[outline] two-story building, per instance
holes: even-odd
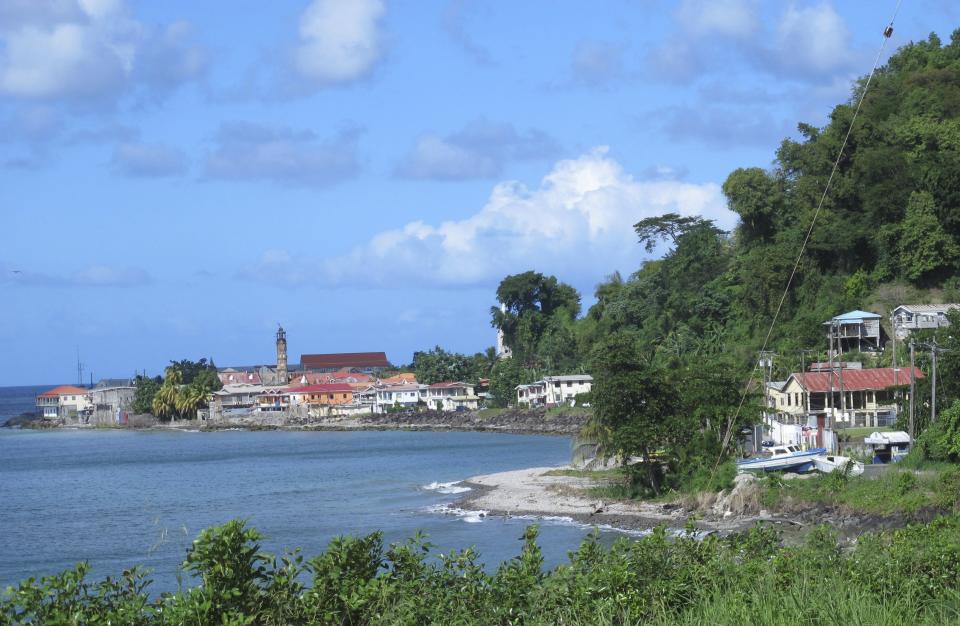
[[[834,428],[859,427],[877,427],[893,425],[897,416],[897,393],[907,399],[910,380],[910,368],[874,368],[794,373],[784,382],[767,385],[767,396],[770,407],[774,410],[777,420],[787,424],[806,424],[810,415],[827,414]],[[923,372],[915,367],[914,374],[917,379],[923,378]]]
[[[584,373],[575,375],[548,376],[543,379],[545,386],[545,400],[546,406],[573,405],[577,395],[591,392],[593,377]]]
[[[325,383],[291,388],[288,393],[290,405],[306,405],[310,406],[323,405],[342,405],[354,403],[354,391],[352,385],[345,383]]]
[[[134,401],[136,390],[133,379],[101,379],[88,393],[92,406],[92,413],[91,422],[97,424],[121,424],[127,421],[126,414],[130,411]]]
[[[92,407],[88,389],[67,385],[53,388],[37,396],[36,405],[38,414],[42,417],[48,419],[57,419],[81,421],[89,417]]]
[[[860,310],[856,310],[839,315],[824,323],[827,328],[826,335],[834,352],[844,353],[856,351],[863,352],[878,352],[882,350],[884,341],[883,331],[880,324],[881,315]]]
[[[577,395],[591,392],[593,377],[584,373],[574,375],[549,376],[529,384],[520,385],[516,387],[518,405],[532,407],[543,406],[552,407],[566,404],[572,406]]]
[[[425,403],[427,398],[427,385],[417,384],[400,384],[376,388],[376,411],[382,413],[392,408],[401,408],[410,409],[415,408],[422,403]]]
[[[428,386],[426,402],[430,408],[442,411],[473,410],[478,409],[480,397],[476,395],[474,386],[464,382],[440,382]]]
[[[948,304],[924,304],[902,305],[895,308],[892,313],[894,330],[898,338],[905,339],[913,330],[928,329],[934,329],[949,326],[950,322],[947,316],[948,311],[960,310],[960,304],[950,303]]]

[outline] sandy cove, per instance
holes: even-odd
[[[460,484],[472,488],[454,505],[463,510],[484,512],[489,515],[551,518],[556,517],[567,517],[581,523],[632,531],[648,529],[661,525],[677,529],[686,527],[691,518],[696,529],[724,534],[748,529],[760,521],[772,522],[789,532],[796,531],[802,525],[791,519],[761,511],[759,515],[716,516],[685,508],[677,503],[660,503],[602,500],[587,493],[589,487],[597,485],[595,480],[583,477],[547,475],[551,470],[570,468],[538,467],[471,477]]]

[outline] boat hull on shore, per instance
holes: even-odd
[[[823,455],[828,451],[824,448],[815,448],[804,451],[791,449],[783,452],[776,452],[770,456],[752,458],[736,462],[739,472],[751,472],[760,471],[764,472],[781,471],[801,473],[812,470],[815,466],[814,459],[819,456]]]

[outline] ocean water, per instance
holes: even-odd
[[[403,540],[422,529],[441,552],[475,545],[488,567],[519,554],[523,529],[531,520],[440,513],[465,491],[457,482],[473,475],[526,467],[565,465],[571,452],[569,438],[487,433],[393,432],[159,432],[58,430],[44,431],[0,429],[0,588],[31,576],[54,573],[83,560],[90,561],[95,578],[117,574],[136,563],[154,570],[154,592],[176,589],[176,569],[199,530],[235,518],[245,518],[267,536],[263,548],[274,553],[300,546],[308,557],[320,553],[333,536],[383,530],[386,543]],[[541,525],[541,542],[548,566],[563,562],[590,530],[558,519]],[[606,530],[605,541],[618,535]]]
[[[2,424],[11,417],[15,417],[27,412],[34,412],[36,408],[35,404],[37,395],[58,385],[45,385],[37,386],[0,387],[0,424]]]

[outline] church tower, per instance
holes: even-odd
[[[287,375],[287,345],[284,328],[279,325],[276,335],[277,369],[276,367],[278,384],[283,385],[287,384],[288,380]]]

